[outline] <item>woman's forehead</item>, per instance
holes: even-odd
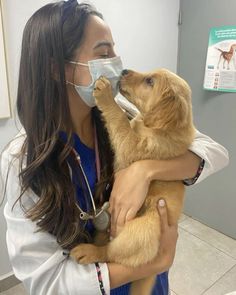
[[[91,15],[89,18],[88,22],[85,29],[84,42],[82,43],[89,45],[90,48],[95,48],[99,46],[100,44],[107,45],[105,44],[110,45],[109,44],[113,46],[114,42],[112,36],[111,31],[108,25],[101,18],[97,16]]]

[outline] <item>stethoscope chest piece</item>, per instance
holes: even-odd
[[[95,228],[99,231],[105,231],[109,228],[110,224],[110,220],[111,218],[110,214],[107,210],[109,207],[109,202],[105,202],[100,209],[97,210],[96,207],[90,187],[89,183],[84,170],[82,166],[80,156],[75,149],[72,149],[73,156],[74,156],[82,173],[84,181],[88,191],[91,201],[93,209],[93,214],[83,211],[80,207],[78,203],[76,203],[76,207],[79,209],[80,213],[80,219],[84,221],[86,221],[90,219],[92,220]],[[96,165],[97,169],[98,181],[100,178],[100,165],[98,153],[98,149],[97,145],[96,136],[95,137],[95,141],[96,161]],[[71,179],[72,177],[72,169],[69,164],[70,175],[71,173]]]
[[[108,211],[104,210],[102,210],[102,212],[95,217],[94,217],[93,221],[94,227],[97,229],[95,230],[101,231],[105,231],[109,228],[110,224],[110,213]]]

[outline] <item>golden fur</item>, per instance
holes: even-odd
[[[142,74],[130,70],[123,72],[120,82],[120,92],[139,109],[140,114],[130,122],[125,114],[115,102],[112,93],[109,81],[103,77],[97,80],[94,94],[98,107],[102,112],[115,154],[115,172],[128,166],[133,162],[144,159],[169,159],[184,154],[193,140],[195,131],[192,120],[191,91],[187,83],[178,76],[165,69],[161,69],[154,72]],[[150,262],[157,255],[160,237],[160,220],[156,205],[158,199],[164,198],[167,204],[169,224],[176,224],[180,216],[183,204],[184,194],[184,184],[180,181],[165,182],[161,181],[152,181],[145,202],[137,214],[136,218],[126,223],[124,227],[113,240],[103,245],[99,237],[96,241],[97,246],[90,244],[81,244],[72,250],[71,254],[79,263],[106,262],[114,262],[129,266],[136,267],[142,264]],[[133,282],[131,289],[131,295],[145,295],[150,294],[155,278],[155,276]]]

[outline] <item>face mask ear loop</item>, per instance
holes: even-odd
[[[77,62],[73,61],[68,61],[68,63],[76,65],[87,66],[88,68],[88,65],[84,63]],[[66,80],[66,84],[68,84],[73,86],[77,86],[77,85],[73,83]],[[74,70],[75,72],[75,69]],[[73,75],[74,77],[74,74]]]
[[[66,80],[66,84],[72,85],[73,86],[77,86],[75,84]]]
[[[68,61],[68,63],[75,64],[75,65],[79,65],[89,67],[88,64],[83,63],[79,62],[72,61]]]

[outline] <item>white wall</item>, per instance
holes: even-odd
[[[116,45],[116,53],[122,56],[124,67],[128,68],[132,68],[139,71],[147,71],[152,70],[158,67],[165,67],[175,72],[177,65],[178,28],[177,24],[178,20],[179,0],[147,0],[143,1],[139,0],[95,0],[91,1],[104,16],[111,28]],[[7,59],[10,89],[13,113],[15,113],[14,101],[15,101],[17,89],[18,70],[22,33],[25,23],[35,10],[47,3],[52,2],[47,0],[25,0],[21,1],[15,0],[3,0],[3,12],[6,43]],[[2,208],[0,208],[0,244],[0,280],[5,275],[11,271],[6,249],[5,240],[5,234],[6,228],[3,217]],[[7,120],[0,120],[0,152],[3,147],[13,136],[17,131],[14,125],[14,118]]]
[[[139,0],[94,0],[91,1],[104,16],[105,19],[112,29],[114,41],[115,41],[117,54],[122,56],[124,67],[133,68],[139,71],[148,71],[160,67],[165,67],[176,72],[178,33],[178,22],[179,0],[147,0],[143,1]]]

